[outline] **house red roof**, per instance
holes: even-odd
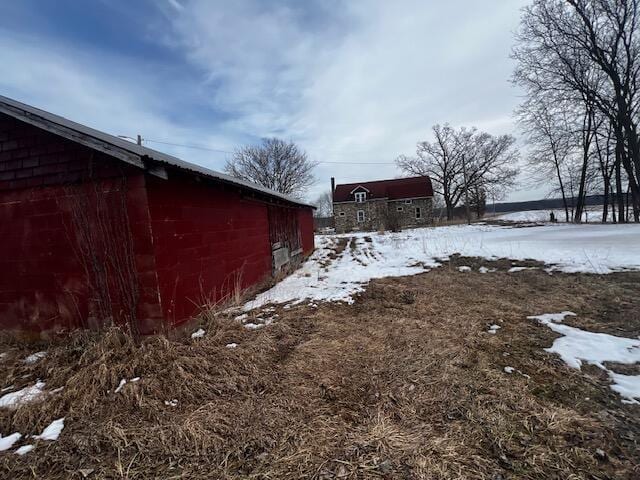
[[[336,185],[333,197],[333,202],[346,202],[355,200],[353,193],[356,191],[367,191],[367,199],[376,199],[387,198],[391,200],[398,200],[433,196],[433,191],[431,182],[428,176],[404,178]]]

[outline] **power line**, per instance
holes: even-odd
[[[233,154],[235,152],[220,149],[216,149],[200,145],[196,145],[182,144],[163,141],[151,139],[143,138],[144,142],[148,142],[179,147],[189,148],[196,149],[221,153]],[[396,165],[392,162],[353,162],[323,161],[319,161],[315,163],[324,164],[351,165]]]
[[[315,163],[328,164],[334,164],[355,165],[395,165],[395,163],[387,162],[343,162],[323,161],[319,161]]]
[[[218,149],[208,147],[199,145],[195,145],[181,144],[163,141],[150,139],[145,138],[144,141],[166,145],[181,147],[197,149],[211,151],[220,153],[224,153],[233,154],[234,152]]]

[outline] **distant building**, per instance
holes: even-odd
[[[332,184],[333,208],[336,231],[340,233],[354,231],[391,230],[429,225],[433,220],[433,190],[429,176],[415,177],[335,185],[335,179],[331,179]]]

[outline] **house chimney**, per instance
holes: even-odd
[[[331,177],[331,189],[332,197],[335,191],[335,178],[333,177]]]

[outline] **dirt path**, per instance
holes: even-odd
[[[274,324],[251,332],[230,318],[212,318],[202,339],[177,341],[157,338],[138,346],[114,331],[97,339],[81,338],[51,348],[47,357],[29,366],[20,359],[36,350],[10,344],[2,385],[25,384],[39,378],[47,380],[47,389],[66,387],[43,403],[25,406],[16,411],[0,410],[0,433],[19,431],[25,434],[39,433],[52,419],[66,416],[65,429],[58,442],[37,442],[36,449],[23,457],[0,451],[0,478],[84,478],[81,470],[90,478],[183,478],[330,479],[334,478],[481,479],[639,479],[640,406],[622,404],[599,369],[569,370],[559,358],[544,352],[556,335],[525,316],[568,309],[580,314],[568,322],[587,329],[632,337],[640,334],[640,273],[601,276],[553,274],[535,270],[509,274],[510,263],[459,259],[423,275],[374,281],[353,305],[327,304],[275,309]],[[113,394],[121,378],[142,377]],[[476,273],[481,264],[499,271],[489,274]],[[474,266],[474,272],[460,273],[457,265]],[[494,335],[486,332],[492,323],[502,326]],[[164,402],[177,399],[176,407]]]

